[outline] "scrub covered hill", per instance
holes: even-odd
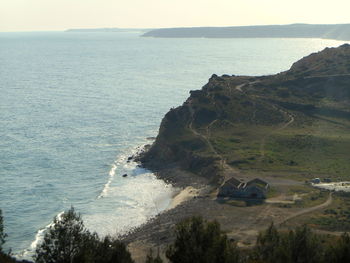
[[[260,172],[264,174],[276,174],[305,180],[313,177],[330,178],[342,180],[350,179],[350,47],[346,44],[336,48],[328,48],[318,53],[312,54],[293,64],[290,70],[275,75],[257,77],[224,75],[220,77],[213,75],[201,90],[192,91],[190,96],[183,105],[169,111],[163,119],[155,143],[139,158],[146,167],[157,170],[175,165],[209,179],[212,183],[221,183],[227,173],[244,172]]]

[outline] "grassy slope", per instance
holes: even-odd
[[[304,180],[313,177],[331,178],[344,180],[350,177],[350,45],[344,45],[336,49],[327,49],[319,53],[313,54],[293,64],[291,70],[272,76],[259,77],[227,76],[218,77],[214,75],[201,91],[193,91],[184,105],[170,111],[163,120],[156,142],[143,159],[144,163],[152,161],[164,163],[178,162],[182,164],[183,168],[209,176],[213,169],[207,169],[209,165],[219,167],[220,158],[233,167],[248,171],[288,175]],[[291,120],[291,116],[295,119],[291,124],[285,125]],[[205,174],[200,170],[205,166]],[[220,173],[218,168],[215,173]]]

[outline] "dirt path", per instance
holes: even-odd
[[[210,132],[211,127],[219,120],[216,119],[209,124],[206,128],[206,135],[200,133],[196,130],[193,127],[194,115],[194,111],[190,102],[188,106],[191,116],[191,121],[188,126],[192,133],[197,136],[203,138],[206,142],[211,152],[213,152],[217,158],[218,157],[220,160],[220,165],[221,167],[224,171],[224,178],[223,183],[232,177],[231,173],[238,173],[239,171],[233,168],[229,165],[226,162],[222,155],[217,152],[214,147],[210,141],[211,131]]]
[[[294,116],[281,108],[277,108],[276,106],[273,106],[277,109],[282,112],[290,118],[290,120],[286,123],[280,127],[269,133],[264,136],[261,141],[259,150],[260,152],[260,156],[259,160],[260,162],[264,159],[266,151],[265,152],[265,147],[267,138],[277,131],[282,130],[286,128],[291,124],[294,122]],[[254,84],[260,82],[260,80],[256,80],[258,81],[248,82],[244,83],[236,86],[235,89],[241,92],[245,92],[241,89],[247,85],[249,85],[249,86]],[[253,119],[255,118],[256,110],[253,115]]]
[[[235,89],[241,92],[245,92],[241,89],[246,86],[250,86],[257,83],[261,82],[261,80],[255,80],[257,81],[246,82],[236,86]]]
[[[197,136],[203,138],[206,142],[211,152],[213,152],[220,160],[220,165],[224,171],[224,178],[223,183],[232,177],[232,174],[239,174],[239,171],[228,165],[222,155],[217,152],[214,147],[210,141],[211,132],[210,131],[211,127],[218,121],[217,119],[213,120],[206,128],[206,135],[200,133],[196,130],[193,127],[194,115],[194,111],[190,100],[188,104],[189,111],[191,116],[191,120],[188,126],[192,133]],[[259,160],[260,162],[264,159],[265,155],[265,147],[267,138],[277,131],[282,130],[286,128],[294,122],[294,116],[286,111],[280,108],[277,109],[282,112],[290,118],[288,122],[282,125],[282,126],[267,134],[262,138],[259,149],[260,153],[260,157]],[[236,90],[243,92],[242,88],[247,85],[252,85],[261,81],[259,80],[256,81],[243,83],[235,87]],[[274,106],[276,109],[278,107]],[[255,116],[255,111],[254,114]]]
[[[221,159],[222,159],[222,157],[215,149],[207,136],[200,133],[193,128],[194,115],[194,111],[190,102],[188,106],[191,116],[191,121],[188,126],[188,127],[193,134],[204,139],[206,142],[211,151],[218,157]],[[208,131],[208,127],[218,120],[214,120],[207,128],[207,132]]]
[[[281,226],[289,220],[294,218],[317,210],[322,209],[332,204],[333,199],[332,196],[332,192],[330,192],[328,197],[327,200],[323,203],[319,205],[313,207],[302,209],[302,210],[295,213],[283,219],[282,221],[277,224]]]
[[[245,83],[238,85],[234,88],[237,90],[241,92],[243,92],[242,88],[246,85],[250,84],[248,83]]]

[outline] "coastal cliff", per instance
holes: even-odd
[[[307,176],[316,173],[331,176],[347,176],[350,161],[345,147],[350,146],[350,139],[346,136],[341,136],[349,132],[350,110],[350,45],[345,44],[337,48],[328,48],[318,53],[312,54],[293,64],[290,70],[275,75],[255,77],[245,76],[213,75],[202,89],[190,92],[190,96],[182,106],[170,110],[162,120],[157,138],[151,147],[138,158],[145,167],[158,171],[168,167],[175,166],[206,178],[212,183],[220,183],[229,169],[278,172],[277,171],[293,171]],[[325,130],[332,131],[339,136],[336,138],[327,136]],[[336,146],[338,151],[336,160],[331,156]]]

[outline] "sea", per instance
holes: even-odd
[[[189,91],[199,89],[206,84],[212,74],[245,75],[264,75],[277,73],[289,69],[293,62],[313,52],[344,44],[340,41],[316,39],[169,39],[141,37],[142,32],[46,32],[0,33],[0,208],[3,212],[5,231],[8,235],[5,250],[11,249],[16,257],[30,259],[54,217],[73,206],[81,214],[87,228],[101,235],[122,235],[169,208],[175,190],[173,186],[159,179],[150,171],[139,167],[137,163],[127,160],[146,145],[152,143],[152,137],[156,136],[163,116],[170,108],[180,106],[189,95]]]

